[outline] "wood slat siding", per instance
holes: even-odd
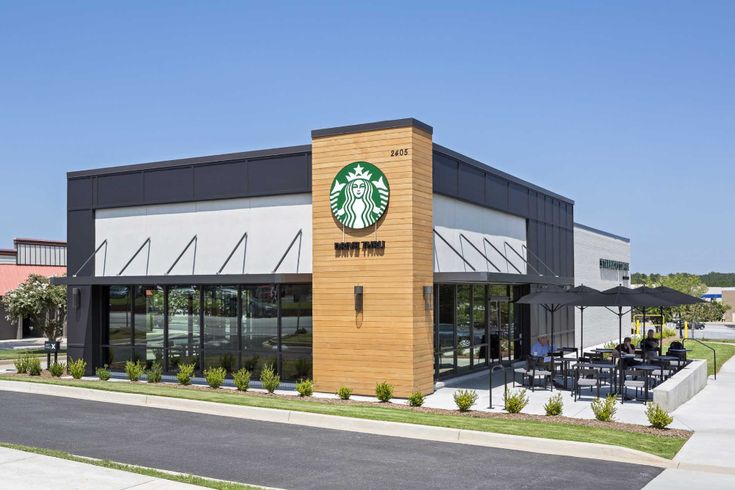
[[[356,394],[374,395],[375,384],[384,380],[395,386],[395,396],[404,397],[415,391],[433,392],[433,310],[424,308],[423,286],[433,284],[432,224],[432,137],[418,128],[405,127],[352,134],[314,138],[312,144],[313,308],[313,367],[316,390],[333,392],[343,385],[351,387]],[[391,191],[388,209],[375,230],[346,230],[332,216],[329,204],[329,192],[334,177],[345,165],[358,160],[368,161],[381,169],[387,177]],[[334,242],[370,240],[385,240],[386,248],[383,254],[338,256],[334,249]],[[364,305],[362,314],[354,312],[354,285],[364,286]],[[390,149],[409,148],[409,156],[390,157]]]

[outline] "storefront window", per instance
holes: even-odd
[[[164,289],[159,286],[136,286],[134,300],[134,335],[135,357],[149,365],[156,361],[163,367],[164,327]]]
[[[205,369],[211,367],[224,367],[229,373],[237,369],[238,331],[238,286],[205,286],[204,291],[203,364]]]
[[[127,361],[133,358],[132,343],[133,337],[131,311],[131,298],[130,289],[126,286],[112,286],[107,292],[107,302],[108,310],[107,321],[101,333],[101,364],[106,364],[113,369],[122,369]]]
[[[438,313],[436,323],[437,334],[439,350],[438,351],[438,364],[437,368],[440,375],[446,373],[453,371],[455,366],[454,357],[455,352],[454,348],[455,344],[454,328],[456,311],[455,304],[455,287],[451,285],[441,285],[437,288],[438,294]]]
[[[295,380],[312,377],[311,369],[312,365],[311,355],[312,351],[312,304],[311,287],[307,285],[285,285],[280,287],[281,300],[280,305],[281,310],[282,378],[290,380]]]
[[[194,363],[197,369],[199,365],[200,345],[200,290],[198,286],[174,286],[169,289],[168,300],[168,352],[169,370],[175,371],[180,363]]]
[[[243,286],[241,291],[242,313],[241,317],[242,327],[242,340],[241,365],[253,373],[254,377],[258,377],[263,365],[272,364],[275,368],[278,364],[278,301],[276,285],[264,285],[262,286]]]
[[[471,300],[472,287],[469,285],[458,285],[457,290],[456,342],[457,369],[461,371],[470,368],[471,364],[471,340],[470,336],[471,314],[472,309]]]
[[[473,344],[472,351],[472,362],[474,367],[487,365],[488,340],[487,329],[487,321],[486,312],[487,302],[485,294],[487,289],[482,285],[476,285],[472,287],[472,294],[473,298],[472,305],[472,340]]]

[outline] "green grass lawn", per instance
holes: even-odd
[[[685,342],[685,347],[691,351],[687,353],[687,359],[701,359],[707,361],[708,375],[713,375],[715,371],[715,367],[713,363],[713,358],[712,351],[695,341],[690,340]],[[719,373],[721,366],[735,354],[735,343],[716,340],[702,341],[715,350],[717,358],[717,372]],[[665,352],[671,342],[680,340],[677,337],[664,342],[663,351]]]
[[[593,427],[549,420],[537,420],[497,418],[484,418],[420,412],[392,407],[388,405],[362,406],[358,405],[322,403],[278,397],[250,396],[228,390],[181,389],[174,386],[107,382],[23,377],[5,375],[0,378],[5,380],[24,381],[82,387],[107,391],[133,393],[199,400],[237,405],[297,411],[366,419],[387,421],[471,430],[563,440],[598,443],[625,447],[639,450],[669,459],[673,458],[688,438],[628,432],[612,428]]]
[[[137,474],[210,488],[222,490],[261,490],[263,487],[259,487],[236,483],[219,481],[192,475],[174,474],[149,468],[119,463],[107,460],[94,459],[77,456],[64,451],[0,442],[0,447],[4,447],[17,450],[73,461],[116,470],[124,471]]]

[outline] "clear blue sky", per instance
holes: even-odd
[[[435,126],[434,141],[576,200],[576,221],[632,238],[634,271],[735,271],[735,227],[732,222],[735,175],[735,2],[713,1],[438,2],[257,2],[25,2],[0,1],[0,247],[9,247],[14,236],[65,238],[65,172],[85,168],[309,143],[310,129],[411,116]]]

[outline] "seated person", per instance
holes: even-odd
[[[641,349],[645,352],[656,350],[658,350],[659,345],[659,341],[655,337],[653,329],[649,329],[646,338],[642,340],[641,345]]]
[[[549,344],[548,337],[544,335],[540,335],[538,338],[536,343],[532,346],[531,351],[531,355],[535,357],[543,357],[545,363],[551,361],[549,354],[551,350],[551,346]]]
[[[630,337],[625,337],[622,344],[617,345],[614,350],[612,354],[614,358],[620,357],[622,353],[623,354],[635,354],[635,348]],[[626,367],[638,364],[637,360],[630,358],[626,358],[628,359],[623,359],[623,365]]]

